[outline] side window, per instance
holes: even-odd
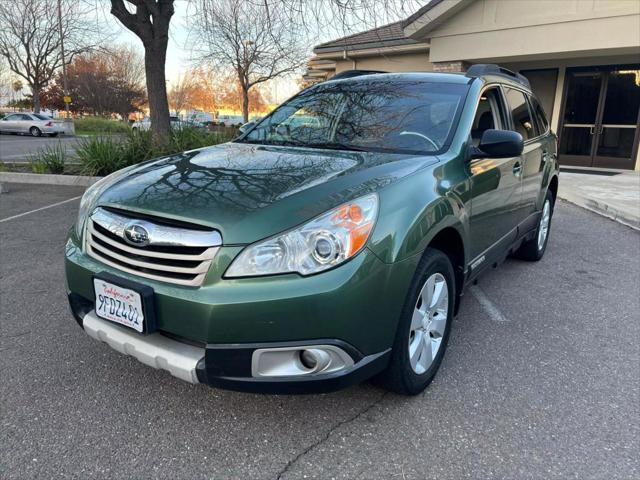
[[[507,124],[505,120],[504,108],[499,88],[491,88],[484,91],[481,96],[473,123],[471,134],[472,141],[475,146],[479,145],[482,135],[487,129],[505,129]]]
[[[18,116],[20,117],[15,120],[30,121],[32,120],[30,116],[23,114]]]
[[[14,121],[19,120],[19,115],[15,114],[13,114],[5,117],[4,120],[9,121]]]
[[[525,94],[518,90],[507,88],[505,88],[506,96],[511,112],[514,125],[514,130],[522,135],[523,139],[526,140],[533,138],[537,135],[536,128],[529,109]]]
[[[549,123],[546,115],[543,108],[539,102],[536,97],[530,96],[529,99],[536,119],[538,124],[540,134],[541,134],[547,131],[549,127]]]

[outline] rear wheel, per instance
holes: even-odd
[[[548,242],[554,205],[554,199],[551,191],[547,191],[542,211],[537,229],[534,237],[529,240],[524,242],[514,255],[517,258],[532,261],[539,261],[544,255]]]
[[[431,382],[439,369],[448,341],[454,309],[455,283],[453,267],[448,257],[439,250],[427,249],[418,267],[405,301],[392,351],[389,367],[381,375],[381,381],[387,388],[400,394],[415,395],[423,391]]]
[[[32,126],[29,131],[32,136],[36,137],[40,137],[42,134],[41,130],[38,127]]]

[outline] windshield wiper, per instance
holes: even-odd
[[[371,150],[354,145],[337,142],[326,142],[322,143],[312,143],[303,145],[310,148],[317,148],[337,150],[357,151],[362,152],[366,152]]]
[[[234,142],[239,143],[255,144],[259,145],[272,146],[291,146],[302,147],[307,145],[302,143],[288,140],[260,140],[248,139],[244,139],[234,140]]]

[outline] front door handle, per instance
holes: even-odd
[[[522,172],[522,166],[520,162],[516,162],[513,167],[513,174],[516,176],[520,176]]]

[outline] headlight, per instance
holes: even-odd
[[[375,224],[378,208],[378,197],[374,193],[344,204],[324,214],[297,228],[247,247],[232,263],[226,273],[225,277],[236,277],[259,276],[295,272],[305,276],[326,270],[342,263],[362,250]]]
[[[75,226],[75,231],[79,240],[82,241],[82,239],[84,228],[87,218],[93,210],[98,199],[101,194],[118,179],[132,170],[136,165],[127,167],[115,172],[103,178],[92,185],[86,190],[81,199],[79,208],[78,217]]]

